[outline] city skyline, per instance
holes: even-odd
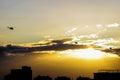
[[[22,66],[22,69],[11,69],[10,73],[4,76],[4,80],[119,80],[120,78],[120,70],[100,70],[97,72],[93,73],[93,77],[94,76],[92,79],[86,76],[84,77],[80,75],[79,76],[75,78],[71,78],[67,76],[64,76],[60,75],[54,78],[51,77],[47,75],[42,75],[42,76],[38,74],[38,76],[33,77],[32,73],[34,72],[32,71],[31,67],[27,66]]]

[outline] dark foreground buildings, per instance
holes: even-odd
[[[93,80],[88,77],[80,77],[82,76],[79,77],[75,80]]]
[[[36,77],[35,76],[34,80],[52,80],[52,78],[48,76],[40,76],[40,75]]]
[[[32,75],[32,72],[31,67],[25,66],[23,66],[22,69],[12,69],[10,73],[10,74],[4,76],[4,80],[32,80]],[[94,79],[90,79],[89,77],[81,77],[81,76],[76,78],[76,80],[120,80],[120,71],[118,70],[101,70],[101,71],[94,73]],[[46,76],[41,76],[39,75],[33,79],[34,80],[72,80],[68,77],[64,76],[59,76],[54,79],[50,78],[52,77]]]
[[[58,76],[58,77],[54,79],[56,80],[70,80],[70,78],[65,76]]]
[[[118,70],[103,70],[97,73],[94,73],[94,80],[120,80],[120,71]]]
[[[6,75],[4,78],[4,80],[32,80],[32,72],[31,67],[25,66],[23,66],[22,69],[12,69],[10,74]]]

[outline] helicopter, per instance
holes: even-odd
[[[8,29],[13,30],[14,30],[14,27],[12,26],[7,26]]]

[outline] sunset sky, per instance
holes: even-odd
[[[34,75],[40,74],[43,75],[57,76],[58,75],[64,75],[72,77],[76,77],[80,75],[84,76],[93,77],[92,73],[100,69],[120,69],[120,57],[119,59],[120,53],[120,0],[0,0],[0,66],[0,79],[7,73],[8,73],[11,68],[19,68],[23,65],[30,65],[33,69]],[[15,29],[11,30],[6,27],[11,26]]]

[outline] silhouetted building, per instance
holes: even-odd
[[[12,79],[10,74],[9,74],[5,76],[4,75],[4,80],[11,80]]]
[[[37,76],[37,77],[33,79],[36,80],[52,80],[52,78],[48,76],[39,76],[41,75]]]
[[[94,80],[120,80],[120,72],[117,70],[107,70],[105,71],[105,70],[97,73],[94,73]]]
[[[75,80],[93,80],[88,77],[80,77],[82,76],[79,77]]]
[[[65,76],[58,76],[58,77],[54,79],[56,80],[70,80],[70,78]]]
[[[9,74],[4,77],[4,80],[32,80],[32,72],[31,68],[27,66],[23,66],[22,69],[12,69],[10,74]]]

